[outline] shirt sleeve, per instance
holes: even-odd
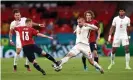
[[[39,33],[38,31],[33,28],[31,28],[32,30],[32,35],[35,36]]]
[[[130,26],[130,19],[129,17],[127,26]]]
[[[112,26],[116,26],[116,19],[114,17],[112,24]]]
[[[11,22],[10,27],[10,29],[14,29],[15,26],[14,26],[13,22]]]
[[[89,30],[89,29],[94,30],[96,29],[92,28],[93,27],[98,27],[93,24],[87,24],[87,26],[85,28]]]

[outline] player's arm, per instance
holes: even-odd
[[[101,31],[99,26],[99,29],[97,31],[98,35],[97,40],[100,40]]]
[[[48,36],[41,33],[37,33],[37,37],[38,36],[46,38],[53,39],[53,37]]]
[[[112,25],[109,32],[108,41],[109,43],[111,41],[111,37],[115,29],[116,23],[116,19],[114,17],[112,24]]]
[[[14,27],[12,23],[10,25],[9,37],[11,46],[12,45],[15,45],[12,40],[13,33]]]
[[[115,29],[115,26],[112,25],[110,29],[109,34],[108,40],[110,43],[111,37]]]
[[[48,36],[38,32],[38,31],[32,28],[30,28],[32,31],[33,36],[38,36],[46,38],[53,39],[53,37]]]
[[[40,24],[33,22],[32,25],[35,26],[45,27],[44,24]]]
[[[131,38],[130,35],[130,26],[131,28],[130,23],[130,18],[128,21],[127,28],[127,32],[129,39]]]
[[[98,27],[92,24],[85,23],[84,25],[90,29],[95,30],[99,29],[98,28]]]
[[[77,30],[77,26],[76,28],[73,33],[76,33]]]

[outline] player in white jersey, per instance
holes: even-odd
[[[14,27],[25,26],[26,25],[25,22],[27,18],[23,17],[21,17],[20,11],[16,9],[14,10],[13,11],[13,12],[15,20],[11,22],[10,27],[9,36],[10,40],[10,44],[13,45],[14,45],[13,41],[12,40],[12,35],[13,29]],[[14,71],[18,70],[17,69],[17,60],[21,51],[22,47],[21,42],[19,36],[20,38],[20,36],[17,31],[15,31],[16,35],[16,53],[14,57],[14,63],[13,68],[14,66]],[[30,70],[30,68],[28,62],[29,62],[27,58],[26,59],[25,67],[26,67],[29,72]],[[42,24],[33,23],[33,25],[38,26],[44,27],[44,25]]]
[[[124,46],[125,50],[125,56],[126,64],[126,68],[124,69],[131,69],[129,65],[130,58],[129,47],[128,49],[129,44],[128,31],[127,30],[130,26],[130,17],[129,19],[126,15],[125,17],[125,9],[119,9],[119,16],[117,16],[113,19],[112,26],[109,33],[108,41],[110,42],[112,33],[114,32],[114,28],[115,29],[114,38],[112,46],[113,47],[111,55],[111,63],[108,67],[108,69],[111,69],[112,65],[114,65],[114,61],[116,49],[119,47],[120,47],[121,42],[122,42],[122,46]]]
[[[71,58],[77,55],[78,55],[81,51],[85,57],[89,60],[90,64],[94,66],[96,68],[98,68],[101,73],[104,73],[102,68],[98,63],[93,60],[92,55],[90,49],[90,47],[88,41],[89,30],[93,30],[98,29],[97,26],[86,23],[85,24],[85,19],[83,18],[78,18],[77,23],[78,21],[78,24],[75,31],[73,32],[76,32],[76,44],[64,58],[59,61],[58,62],[61,67],[64,63],[65,63]]]

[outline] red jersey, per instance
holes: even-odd
[[[30,27],[24,26],[23,27],[19,26],[21,27],[16,27],[13,29],[19,33],[19,34],[22,46],[28,45],[31,44],[35,44],[35,43],[32,37],[37,35],[38,31],[37,31],[34,29]]]
[[[89,41],[90,42],[96,42],[97,34],[96,36],[97,30],[90,30]],[[89,22],[86,23],[93,24],[98,27],[98,23],[97,20],[93,20]]]

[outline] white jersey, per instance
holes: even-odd
[[[88,31],[94,29],[88,26],[84,26],[80,28],[77,24],[76,31],[76,44],[79,43],[83,43],[89,45],[88,40],[89,32],[91,31]]]
[[[113,19],[112,26],[115,26],[116,27],[114,36],[120,37],[121,36],[127,36],[127,26],[130,26],[130,17],[129,19],[126,15],[123,19],[118,16],[117,16]]]
[[[21,18],[21,20],[19,21],[18,24],[17,21],[16,21],[15,20],[11,22],[11,24],[10,24],[10,29],[14,29],[15,27],[26,26],[25,22],[27,18],[23,17],[23,18]],[[20,35],[19,35],[19,32],[15,31],[16,32],[16,46],[17,48],[21,48],[22,46],[21,46]],[[17,23],[17,24],[16,23]]]

